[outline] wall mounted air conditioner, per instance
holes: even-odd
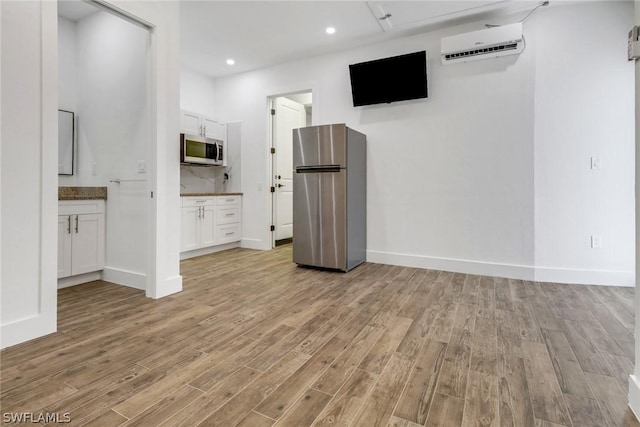
[[[441,43],[441,58],[443,64],[449,64],[503,56],[517,54],[521,53],[524,49],[523,28],[522,23],[515,23],[456,35],[442,38]]]

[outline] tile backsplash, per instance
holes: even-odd
[[[181,192],[192,192],[196,193],[201,192],[224,192],[226,186],[224,178],[224,174],[226,171],[226,167],[207,167],[180,165],[180,174]]]

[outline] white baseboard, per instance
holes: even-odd
[[[58,279],[57,285],[58,289],[74,286],[85,283],[102,279],[101,271],[92,272]]]
[[[146,290],[147,283],[146,278],[146,274],[129,271],[110,267],[105,267],[102,273],[102,280],[129,287],[141,290]]]
[[[197,249],[180,253],[180,260],[183,260],[196,257],[205,255],[230,249],[240,247],[240,242],[234,242],[225,244],[203,248]]]
[[[422,268],[480,275],[494,276],[525,280],[533,280],[535,273],[534,268],[527,266],[482,262],[465,260],[442,258],[375,251],[367,251],[367,261],[375,263],[389,264],[410,267]]]
[[[0,328],[0,349],[2,349],[53,333],[57,331],[56,312],[48,314],[39,313],[27,318],[17,320],[7,324],[3,324]]]
[[[635,274],[631,271],[616,271],[558,268],[539,267],[476,261],[434,257],[376,251],[367,251],[367,261],[369,262],[456,272],[471,274],[493,276],[516,279],[560,283],[587,284],[622,286],[635,286]]]
[[[263,250],[267,250],[272,249],[271,242],[266,242],[262,240],[258,239],[253,239],[243,238],[240,243],[240,247],[248,249]]]
[[[158,283],[155,289],[155,291],[151,292],[147,289],[146,295],[147,297],[157,299],[183,291],[182,290],[182,278],[181,274],[176,276],[173,276],[166,279],[161,283]]]
[[[637,377],[634,375],[630,375],[629,379],[628,403],[630,408],[638,420],[640,418],[640,384]]]
[[[579,269],[536,267],[536,271],[535,280],[542,282],[569,283],[593,285],[616,286],[635,287],[635,273],[632,271],[618,271]]]

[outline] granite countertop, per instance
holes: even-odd
[[[91,200],[98,199],[107,200],[107,187],[58,187],[58,200]]]
[[[240,192],[217,192],[219,193],[213,192],[202,192],[200,193],[181,193],[180,195],[181,197],[192,196],[202,197],[203,196],[241,196],[244,194]]]

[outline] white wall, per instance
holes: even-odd
[[[58,102],[59,108],[68,111],[77,112],[77,81],[78,77],[77,68],[77,44],[76,23],[62,17],[58,17],[58,68],[59,72],[58,79]]]
[[[611,283],[630,285],[634,283],[634,117],[633,64],[626,61],[627,49],[626,38],[633,23],[632,2],[607,2],[552,8],[537,20],[536,43],[535,153],[536,256],[537,278],[543,281],[570,281]],[[602,249],[591,249],[591,234],[602,237]],[[601,159],[602,169],[591,170],[591,156]],[[592,31],[596,22],[598,31]]]
[[[572,55],[573,68],[590,68],[597,57],[597,70],[615,71],[618,80],[610,91],[586,92],[578,99],[568,97],[562,108],[584,109],[586,104],[608,105],[629,100],[620,91],[633,85],[628,63],[614,54],[624,47],[625,38],[614,37],[629,27],[630,3],[611,4],[607,2],[540,9],[524,26],[528,47],[521,55],[442,67],[438,55],[441,36],[483,28],[482,22],[381,43],[216,80],[216,102],[221,116],[243,121],[243,245],[263,249],[270,248],[270,208],[266,102],[267,96],[313,88],[314,124],[342,122],[368,135],[368,261],[381,262],[530,279],[536,278],[536,243],[548,234],[537,232],[535,201],[545,190],[535,190],[548,170],[538,146],[544,140],[536,113],[545,114],[535,106],[538,99],[547,103],[554,87],[574,77],[566,73],[554,74],[555,65],[546,58],[575,49],[575,41],[562,35],[580,31],[580,44],[591,49],[588,55]],[[616,258],[613,254],[633,252],[626,235],[631,234],[632,196],[626,189],[630,184],[616,182],[629,177],[634,165],[621,157],[630,150],[633,121],[628,111],[618,117],[606,116],[605,126],[591,140],[597,148],[611,176],[601,182],[598,194],[616,194],[606,209],[582,212],[576,233],[587,236],[595,232],[592,223],[598,223],[605,243],[596,267],[604,274],[588,277],[588,282],[629,284],[628,279],[633,276],[633,262],[629,257]],[[353,109],[351,105],[348,64],[424,49],[429,52],[429,99]],[[582,258],[568,256],[551,265],[558,273],[558,280],[584,282],[584,275],[572,273],[590,263]],[[574,142],[581,124],[575,119],[567,124],[576,132],[570,144],[578,151],[572,158],[591,156],[592,149]],[[595,141],[612,123],[620,128],[615,139],[604,142]],[[574,186],[561,190],[591,194],[590,182],[577,179]],[[603,224],[610,220],[622,220],[620,232]],[[580,30],[588,24],[598,26],[598,32]],[[545,217],[544,227],[553,226],[553,218]],[[590,107],[591,117],[604,109]],[[545,33],[547,20],[551,25],[552,36]],[[549,202],[539,214],[546,214],[550,208]],[[544,76],[538,93],[538,75]],[[504,23],[522,18],[517,15]],[[539,254],[549,253],[544,247]]]
[[[1,105],[2,117],[1,140],[1,199],[0,226],[2,237],[1,243],[0,314],[0,347],[5,347],[55,331],[57,295],[56,270],[57,160],[57,28],[56,5],[51,2],[0,2],[1,78]]]
[[[214,81],[212,78],[188,69],[182,68],[180,71],[180,108],[186,110],[195,112],[209,116],[214,116],[215,112],[215,100]]]

